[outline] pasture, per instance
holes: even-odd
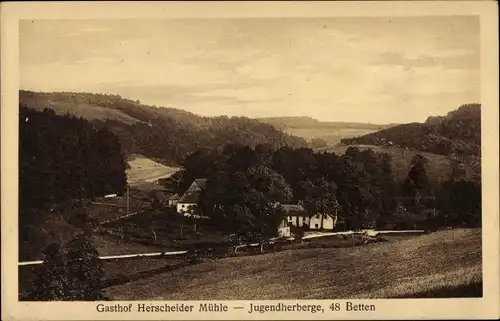
[[[287,128],[283,130],[285,133],[303,138],[308,141],[309,141],[315,138],[320,138],[326,141],[330,145],[334,145],[339,143],[341,139],[345,138],[356,137],[366,135],[377,131],[380,129],[354,128],[346,128],[340,127],[336,128],[322,127],[315,127],[311,128]]]
[[[423,297],[448,296],[482,296],[481,229],[457,229],[437,232],[431,234],[354,247],[298,249],[260,255],[226,258],[183,267],[122,284],[110,287],[105,291],[113,300],[224,300],[239,299],[244,300],[287,299],[323,299]]]
[[[156,181],[161,178],[166,178],[172,175],[177,172],[180,168],[166,166],[155,161],[145,157],[141,155],[134,155],[130,157],[128,163],[129,167],[126,172],[128,184],[133,187],[139,187],[142,185],[149,185],[153,186]]]

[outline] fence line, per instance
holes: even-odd
[[[364,230],[360,231],[349,231],[335,232],[316,234],[307,235],[302,237],[302,240],[324,237],[328,236],[343,235],[366,234],[397,234],[410,233],[421,234],[426,232],[423,230],[397,230],[389,231]],[[183,255],[189,252],[186,250],[180,250],[182,251],[161,252],[145,253],[131,254],[117,255],[103,256],[99,256],[99,260],[123,259],[128,258],[155,257],[179,255]],[[22,266],[37,265],[41,264],[45,261],[40,260],[36,261],[32,261],[18,262],[18,266]],[[238,245],[233,247],[236,251],[241,248],[250,247],[254,247],[264,244],[261,242],[259,243],[253,243]],[[264,243],[274,244],[276,242],[277,238],[273,238]],[[291,238],[287,241],[294,241],[294,238]]]
[[[120,259],[131,258],[147,257],[164,256],[182,255],[187,253],[189,252],[185,250],[183,251],[161,252],[148,253],[128,254],[122,255],[100,256],[99,257],[100,261],[101,260]],[[20,266],[35,265],[43,264],[44,261],[40,260],[36,261],[34,261],[18,262],[19,267]]]

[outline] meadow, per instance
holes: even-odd
[[[238,299],[242,300],[265,299],[341,299],[461,296],[482,297],[481,229],[457,229],[437,232],[421,236],[396,239],[387,242],[354,247],[298,249],[252,256],[232,257],[216,260],[208,260],[199,264],[187,266],[157,274],[152,273],[147,277],[107,288],[105,293],[115,300],[223,300]]]
[[[129,157],[128,164],[129,167],[126,172],[128,184],[133,187],[139,187],[139,188],[143,185],[149,185],[152,187],[157,180],[161,178],[166,178],[172,175],[180,169],[175,167],[166,166],[162,164],[151,159],[145,157],[141,155],[132,155]]]
[[[356,128],[341,128],[343,127],[335,128],[324,128],[320,127],[314,128],[287,128],[283,130],[285,133],[299,137],[309,141],[315,138],[319,138],[324,140],[327,144],[332,146],[338,144],[341,139],[349,137],[356,137],[366,135],[378,131],[378,129]]]

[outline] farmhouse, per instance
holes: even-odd
[[[202,191],[206,189],[207,183],[207,179],[195,179],[193,182],[178,201],[176,205],[177,212],[188,216],[192,215],[193,210],[197,207],[200,199],[200,195]]]
[[[313,214],[307,213],[302,205],[288,204],[281,205],[286,213],[285,219],[291,226],[315,230],[333,230],[336,225],[337,221],[337,217],[336,213],[332,214],[332,213],[321,214],[319,213]]]

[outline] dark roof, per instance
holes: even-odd
[[[195,179],[193,182],[180,199],[179,202],[182,203],[198,203],[200,195],[200,194],[207,186],[207,179]]]
[[[207,179],[203,178],[199,179],[195,179],[194,182],[195,183],[203,190],[206,189],[207,185]]]
[[[318,214],[319,213],[308,213],[304,208],[302,205],[294,204],[281,204],[281,205],[287,216],[297,216],[308,217],[312,217]],[[334,217],[334,215],[329,213],[325,214],[328,215],[332,217]]]
[[[302,205],[292,204],[281,204],[282,207],[287,216],[299,216],[306,217],[310,216],[310,214],[306,212],[303,206]]]
[[[283,204],[281,205],[283,209],[283,210],[287,212],[287,213],[294,212],[305,212],[305,210],[303,206],[302,205],[292,204]]]
[[[191,193],[185,193],[179,201],[179,203],[198,203],[200,198],[200,193],[198,192],[195,192]]]

